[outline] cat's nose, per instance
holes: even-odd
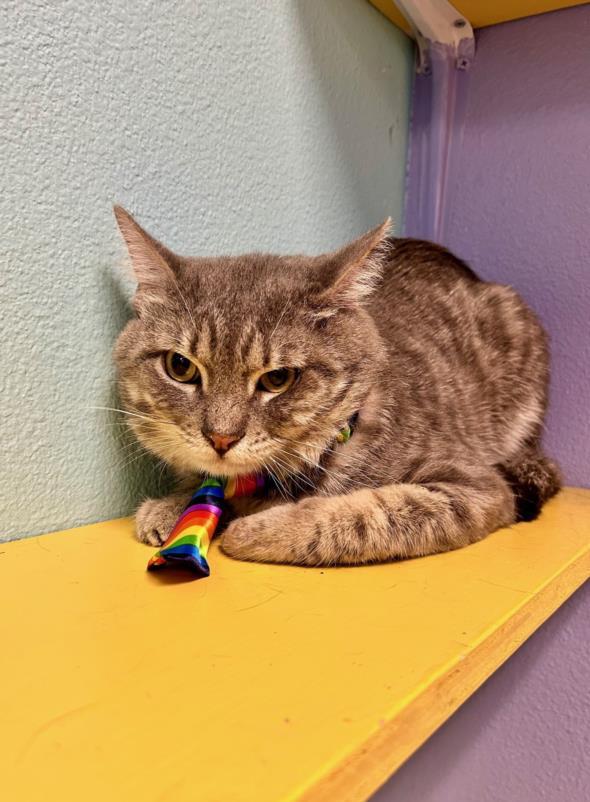
[[[228,434],[223,434],[207,430],[203,427],[202,432],[205,438],[210,442],[212,446],[218,454],[223,455],[243,438],[244,434],[243,432]]]

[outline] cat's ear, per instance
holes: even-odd
[[[113,210],[119,228],[127,247],[135,275],[138,282],[138,292],[156,293],[174,280],[174,254],[144,230],[124,208],[115,205]]]
[[[321,281],[324,288],[316,298],[316,303],[325,310],[324,318],[340,309],[353,308],[362,305],[376,288],[381,280],[384,260],[390,248],[389,233],[391,229],[391,219],[387,218],[383,223],[352,242],[340,250],[326,257],[321,267]]]

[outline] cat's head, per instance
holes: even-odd
[[[177,256],[145,232],[127,212],[117,206],[115,214],[130,255],[138,285],[134,300],[135,316],[120,335],[115,352],[120,393],[130,423],[138,438],[153,452],[181,473],[206,472],[217,475],[238,475],[266,469],[280,477],[316,460],[370,395],[381,355],[381,342],[364,304],[380,280],[382,254],[387,248],[388,221],[335,253],[315,257],[251,254],[237,257],[189,258]]]

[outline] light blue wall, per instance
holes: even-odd
[[[336,246],[390,214],[401,223],[412,50],[408,40],[363,0],[257,0],[256,4],[235,0],[144,0],[128,3],[81,0],[10,0],[1,8],[5,66],[2,159],[5,183],[0,199],[0,219],[4,235],[0,324],[2,401],[1,432],[0,540],[126,514],[156,480],[153,470],[140,460],[128,465],[111,418],[92,407],[113,405],[110,348],[127,315],[120,281],[112,268],[123,253],[110,210],[115,199],[134,211],[142,222],[182,252],[209,253],[259,249],[313,251]]]

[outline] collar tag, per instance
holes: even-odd
[[[356,412],[349,420],[345,426],[340,430],[336,437],[336,441],[343,444],[348,442],[352,436],[359,416],[359,412]]]
[[[337,442],[344,444],[349,441],[352,434],[352,429],[348,423],[345,427],[340,430],[336,437]]]

